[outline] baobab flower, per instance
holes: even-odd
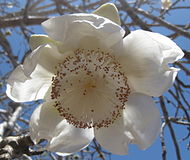
[[[161,0],[162,9],[168,10],[172,4],[172,1],[170,0]]]
[[[48,142],[46,149],[62,155],[68,155],[78,151],[89,145],[94,138],[106,149],[113,153],[122,155],[127,154],[128,148],[128,143],[137,144],[141,149],[145,149],[151,145],[159,133],[160,129],[160,114],[151,97],[156,97],[162,95],[172,84],[179,69],[168,66],[168,63],[172,63],[183,57],[183,53],[179,47],[172,41],[168,38],[159,34],[141,30],[133,31],[124,38],[125,31],[121,28],[119,16],[116,7],[109,3],[102,6],[90,14],[85,13],[65,15],[59,17],[51,18],[41,24],[49,35],[36,35],[32,36],[30,42],[32,53],[25,59],[24,63],[16,68],[9,77],[7,87],[7,95],[16,102],[22,102],[43,99],[44,103],[38,107],[32,114],[30,122],[30,136],[36,144],[41,139],[46,139]]]

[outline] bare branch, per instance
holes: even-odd
[[[151,31],[147,25],[140,19],[134,11],[134,9],[130,7],[130,5],[126,2],[128,1],[123,0],[119,0],[124,10],[126,10],[126,11],[134,22],[142,28],[142,29],[146,30]]]
[[[34,155],[39,155],[43,153],[45,151],[35,151],[30,149],[30,147],[34,145],[34,144],[31,139],[29,135],[27,133],[26,135],[18,136],[13,136],[7,137],[0,142],[0,160],[12,160],[14,158],[18,158],[25,154],[29,156]]]
[[[18,18],[13,18],[0,20],[0,24],[1,28],[11,27],[15,27],[23,25],[38,25],[42,23],[43,22],[49,18],[41,17],[29,17],[26,19],[22,19],[24,18],[16,17]]]
[[[135,8],[135,12],[136,12],[145,16],[146,17],[151,19],[152,20],[161,24],[167,28],[170,29],[180,35],[183,35],[185,37],[190,38],[190,32],[187,31],[172,24],[166,21],[161,18],[148,13],[149,12],[146,12],[141,9]]]
[[[17,62],[14,55],[12,54],[12,50],[10,45],[6,38],[5,37],[5,36],[1,31],[0,29],[0,44],[3,48],[5,50],[5,54],[7,55],[11,62],[14,68],[17,66]],[[0,25],[1,27],[1,23]]]
[[[164,136],[164,129],[166,125],[165,121],[162,125],[161,130],[160,136],[162,149],[162,159],[165,160],[166,160],[166,156],[167,154],[165,141]]]
[[[160,99],[160,106],[161,106],[165,121],[166,125],[168,125],[172,139],[175,147],[177,159],[180,160],[181,160],[181,156],[180,151],[176,138],[175,133],[172,126],[171,121],[170,123],[168,112],[165,106],[164,99],[162,96],[158,99]]]

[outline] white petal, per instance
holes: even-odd
[[[174,83],[176,77],[179,70],[180,69],[172,68],[171,69],[167,71],[163,70],[155,72],[153,71],[149,71],[146,75],[142,76],[128,76],[129,82],[131,86],[135,91],[140,92],[146,94],[150,96],[153,96],[158,97],[168,90],[173,84],[173,81]]]
[[[151,37],[153,41],[157,42],[157,43],[161,49],[163,54],[165,63],[172,63],[182,58],[184,55],[183,51],[176,45],[176,43],[167,37],[162,35],[158,33],[148,32],[149,31],[144,31],[147,35]]]
[[[129,100],[126,104],[126,108],[124,111],[124,117],[123,117],[125,125],[126,130],[128,130],[134,138],[133,142],[131,143],[137,144],[141,149],[145,149],[151,145],[154,141],[158,135],[160,131],[161,122],[160,119],[160,115],[159,111],[156,107],[151,97],[138,93],[134,93],[129,96]]]
[[[43,45],[34,50],[30,55],[28,55],[24,61],[23,65],[18,66],[11,74],[7,82],[7,90],[6,92],[9,97],[13,100],[17,102],[20,102],[31,101],[39,99],[43,99],[48,89],[51,84],[51,80],[54,72],[56,71],[55,67],[63,58],[66,54],[61,54],[58,52],[56,47],[51,45]]]
[[[102,146],[106,149],[114,154],[124,155],[127,154],[128,150],[128,144],[132,143],[133,144],[137,144],[141,149],[145,149],[151,145],[159,134],[161,124],[159,111],[158,110],[155,105],[151,97],[139,93],[135,93],[131,95],[130,94],[128,102],[126,104],[126,108],[123,113],[123,117],[120,118],[115,121],[115,123],[106,128],[95,129],[95,137]]]
[[[57,131],[57,134],[62,131],[57,126],[63,119],[64,118],[60,117],[58,111],[53,107],[54,103],[53,101],[49,102],[46,102],[40,105],[36,108],[32,114],[30,121],[30,135],[34,143],[38,143],[40,140],[41,139],[48,139],[53,137],[54,136],[53,133],[55,134]]]
[[[37,48],[41,45],[46,44],[52,44],[56,45],[57,42],[50,38],[49,36],[41,34],[35,34],[31,36],[29,40],[30,48],[33,50]]]
[[[6,92],[7,96],[16,102],[22,102],[31,101],[39,99],[43,99],[51,83],[51,77],[48,77],[49,73],[47,71],[40,67],[41,66],[36,67],[35,72],[33,72],[35,76],[31,78],[32,77],[28,77],[24,74],[24,70],[22,65],[19,65],[11,74],[7,82],[7,88]],[[46,75],[47,72],[47,77]]]
[[[60,116],[57,110],[53,107],[54,103],[55,102],[47,102],[42,105],[39,106],[33,113],[30,122],[30,134],[32,139],[35,143],[39,142],[40,139],[46,139],[48,142],[46,149],[50,151],[56,152],[60,152],[61,155],[66,155],[71,154],[80,150],[85,147],[91,142],[94,137],[93,129],[84,129],[76,128],[72,125],[68,124],[64,118]]]
[[[116,7],[113,3],[107,3],[100,6],[100,7],[96,9],[93,13],[103,17],[107,18],[116,23],[119,25],[121,25],[120,18],[118,11]]]
[[[135,91],[143,93],[152,96],[159,96],[169,88],[172,84],[176,76],[178,69],[168,67],[168,63],[171,63],[183,57],[183,53],[179,47],[167,37],[161,35],[156,33],[152,33],[147,31],[137,30],[128,35],[124,40],[125,50],[125,54],[120,57],[122,65],[124,66],[124,70],[126,71],[128,75],[129,81],[132,85]]]
[[[120,155],[124,155],[128,154],[128,144],[132,141],[133,137],[131,135],[125,128],[123,120],[123,117],[118,119],[112,124],[108,126],[110,127],[106,128],[103,128],[95,129],[95,137],[101,146],[108,150],[109,151],[114,154]]]
[[[37,65],[39,65],[46,70],[51,73],[54,73],[55,71],[55,67],[64,57],[64,55],[60,53],[59,52],[57,48],[57,47],[52,44],[48,44],[46,45],[41,45],[25,58],[23,66],[24,66],[24,71],[27,76],[29,76],[35,69]]]
[[[95,44],[93,45],[99,44],[103,44],[108,47],[111,46],[116,43],[123,38],[125,32],[124,31],[120,26],[106,18],[93,14],[72,14],[70,15],[66,15],[58,17],[52,18],[42,23],[42,25],[46,31],[49,35],[49,36],[58,41],[61,41],[64,45],[65,47],[70,48],[78,48],[86,44],[86,48],[88,45],[92,45],[91,43],[95,42]]]

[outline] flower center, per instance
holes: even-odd
[[[121,67],[114,57],[108,53],[100,50],[101,49],[93,50],[77,49],[73,55],[69,56],[61,63],[56,67],[57,72],[53,78],[52,76],[52,86],[51,97],[55,102],[55,106],[61,115],[71,124],[79,128],[86,128],[97,127],[95,128],[107,127],[115,121],[121,115],[122,111],[130,93],[130,89],[127,81],[127,77],[121,71]]]

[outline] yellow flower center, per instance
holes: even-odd
[[[55,106],[61,115],[71,124],[79,128],[86,128],[97,127],[95,128],[107,127],[115,121],[121,115],[122,111],[125,107],[125,103],[128,99],[130,93],[130,89],[125,74],[121,72],[121,67],[114,57],[107,52],[99,50],[101,49],[93,50],[77,49],[73,55],[69,56],[61,63],[57,67],[57,72],[52,79],[52,86],[51,97],[55,102]]]

